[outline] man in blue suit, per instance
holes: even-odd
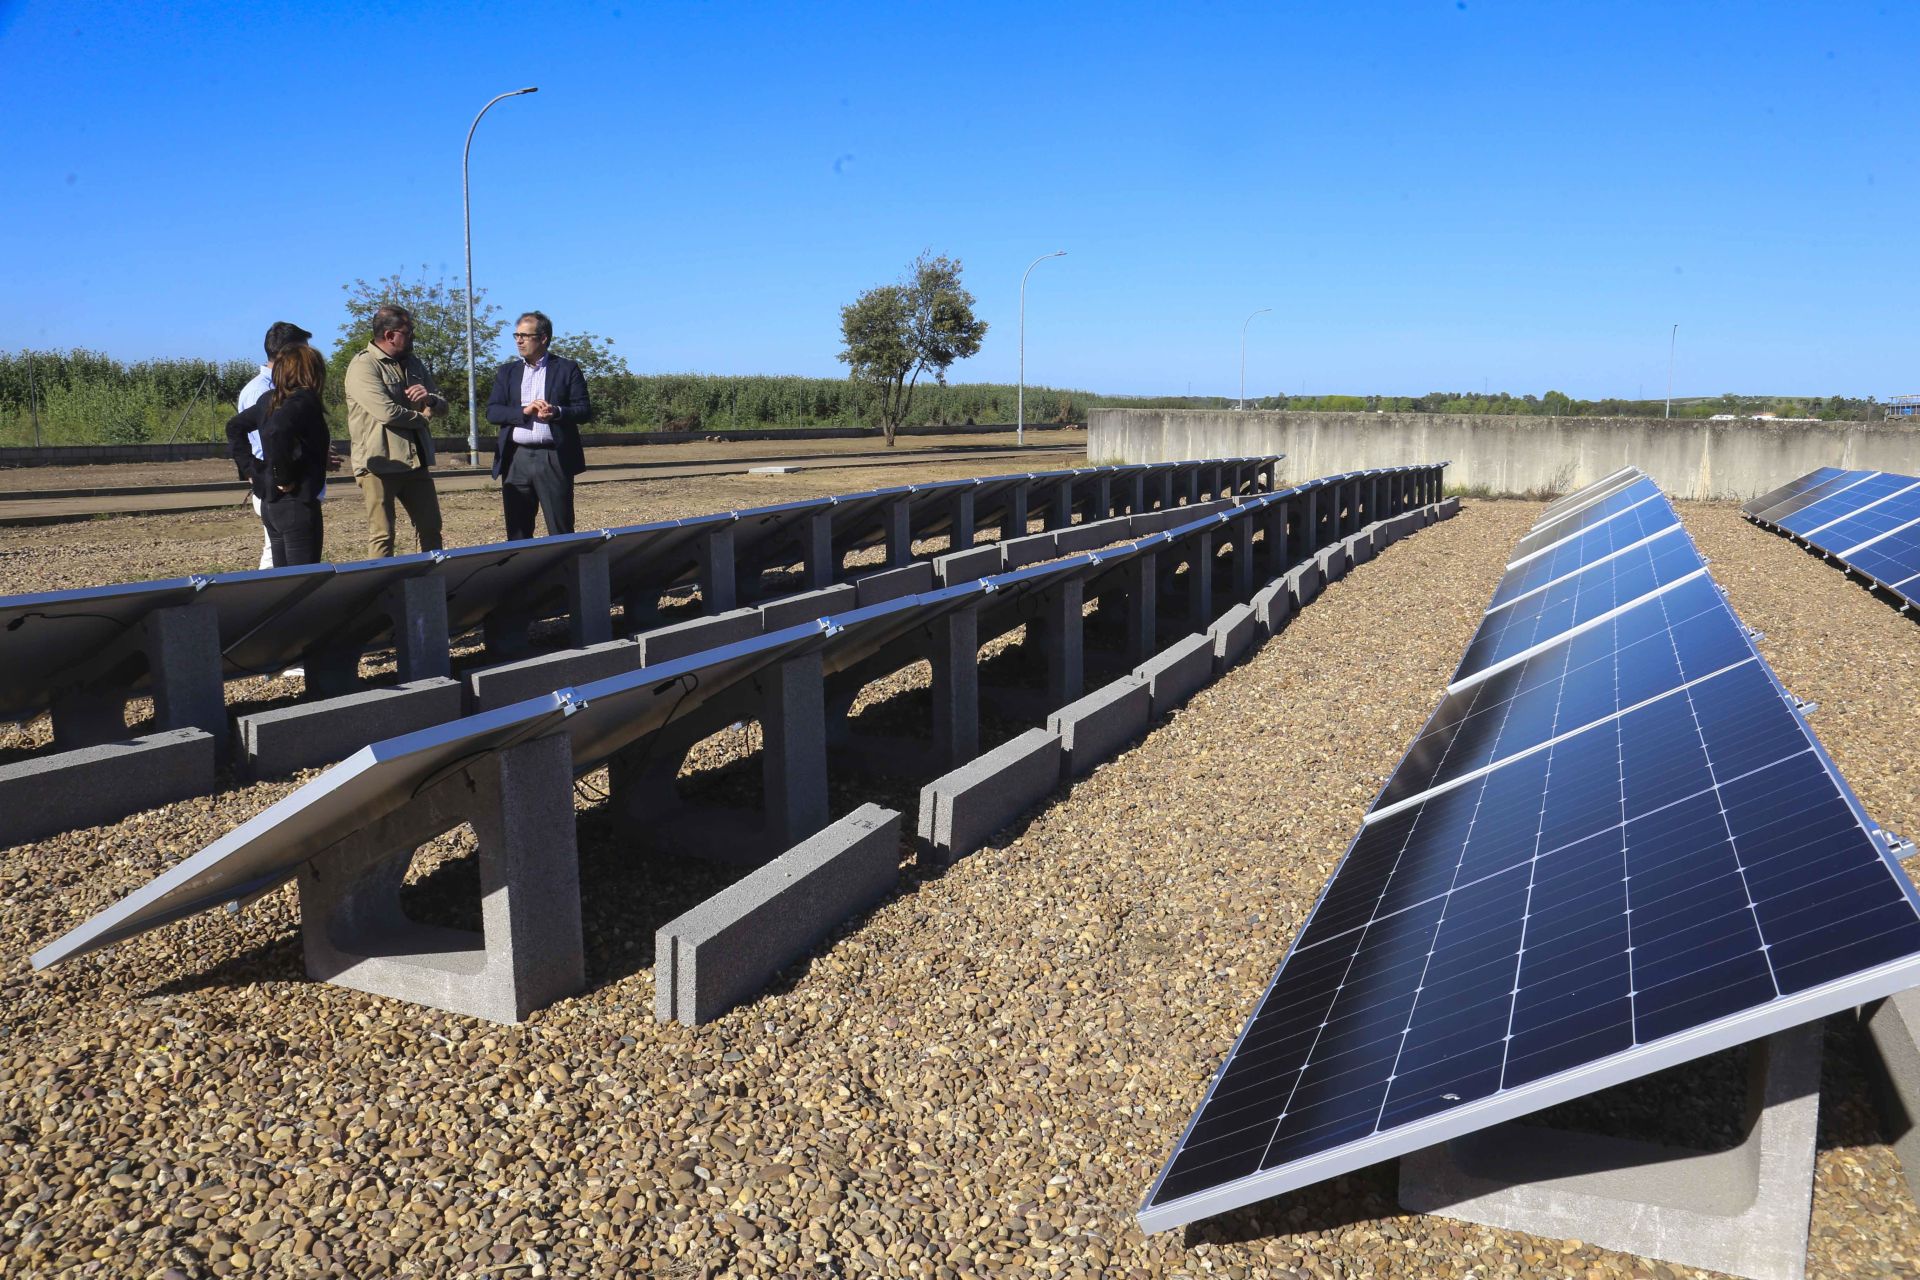
[[[576,362],[549,352],[553,329],[548,316],[532,310],[518,317],[513,335],[518,355],[497,370],[486,412],[488,421],[500,426],[491,474],[503,481],[503,503],[507,539],[532,538],[535,508],[539,509],[549,535],[574,532],[573,477],[586,468],[578,427],[592,417],[585,377]]]

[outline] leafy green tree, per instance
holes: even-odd
[[[408,281],[398,272],[370,282],[361,278],[341,287],[346,294],[346,319],[339,325],[339,344],[329,360],[328,398],[339,402],[347,363],[372,340],[372,318],[383,304],[404,307],[415,317],[414,354],[419,357],[449,400],[457,406],[456,417],[464,419],[466,354],[466,296],[459,280],[431,279],[424,264],[417,278]],[[486,301],[485,290],[475,290],[474,345],[480,400],[483,404],[489,394],[495,354],[504,323],[498,307]]]
[[[898,427],[906,420],[920,376],[928,372],[942,388],[951,363],[977,354],[989,325],[973,316],[974,296],[960,284],[961,262],[925,251],[911,264],[907,276],[897,283],[878,286],[863,293],[841,312],[844,347],[837,358],[849,365],[851,378],[868,384],[879,396],[883,432],[889,448],[895,445]]]

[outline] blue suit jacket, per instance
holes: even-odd
[[[576,475],[585,469],[584,454],[578,427],[592,417],[586,382],[577,362],[549,353],[547,359],[545,399],[557,409],[556,417],[547,422],[566,475]],[[495,478],[505,475],[514,448],[513,427],[536,423],[522,411],[521,388],[525,362],[517,358],[502,365],[496,372],[486,412],[488,422],[500,425],[492,471]]]

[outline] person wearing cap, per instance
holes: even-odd
[[[243,387],[236,400],[236,414],[227,425],[229,448],[240,480],[248,484],[251,490],[251,502],[257,518],[262,520],[263,546],[259,562],[260,569],[274,568],[271,537],[264,520],[262,484],[266,458],[258,423],[247,416],[247,411],[260,402],[273,388],[272,361],[283,348],[294,343],[306,343],[313,337],[310,332],[290,322],[276,321],[265,332],[264,347],[268,363],[262,365],[258,374]]]
[[[488,421],[500,426],[491,474],[501,480],[505,528],[508,541],[533,537],[535,507],[542,515],[548,536],[574,532],[573,477],[586,469],[579,425],[592,417],[585,377],[576,362],[550,352],[552,321],[540,311],[528,311],[517,319],[513,335],[518,355],[496,371],[486,412]]]

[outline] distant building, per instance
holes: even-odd
[[[1887,417],[1907,417],[1920,415],[1920,395],[1901,395],[1891,397],[1887,403]]]

